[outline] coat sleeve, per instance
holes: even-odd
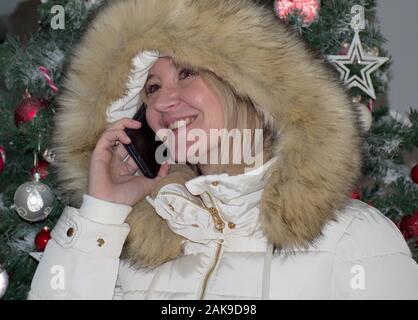
[[[27,299],[108,299],[117,298],[121,295],[120,290],[117,286],[117,280],[119,264],[119,257],[126,238],[130,230],[128,225],[124,221],[132,208],[127,206],[97,199],[83,194],[83,203],[80,209],[66,207],[51,233],[51,237],[45,249],[32,281],[31,288]]]
[[[334,267],[331,299],[418,299],[418,264],[412,259],[410,250],[398,228],[386,217],[376,209],[364,204],[346,230],[337,247]]]

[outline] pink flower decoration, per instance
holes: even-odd
[[[319,0],[275,0],[275,7],[276,15],[282,19],[287,20],[288,15],[294,13],[295,10],[301,12],[301,15],[304,16],[303,21],[304,25],[307,26],[313,23],[316,19],[318,15],[320,8],[320,4]]]

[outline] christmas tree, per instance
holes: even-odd
[[[37,264],[33,256],[35,252],[42,252],[49,238],[49,230],[53,228],[64,207],[69,204],[69,195],[56,184],[56,174],[54,170],[54,147],[51,143],[52,121],[57,106],[56,99],[60,92],[60,83],[73,50],[95,13],[102,5],[102,1],[62,0],[49,0],[39,5],[39,28],[26,42],[16,37],[9,37],[0,47],[0,147],[0,295],[5,299],[25,299]],[[374,0],[340,1],[324,0],[260,1],[256,1],[273,12],[306,42],[308,46],[317,51],[342,80],[353,100],[353,107],[361,114],[365,139],[363,178],[353,196],[377,208],[398,225],[409,244],[414,257],[418,262],[418,167],[410,168],[403,165],[403,156],[418,146],[418,113],[412,109],[407,117],[401,121],[390,116],[390,107],[383,104],[377,107],[379,99],[387,90],[388,82],[387,75],[390,65],[389,54],[383,50],[384,37],[379,30],[378,22],[375,18],[376,4]],[[32,189],[28,197],[24,187]]]

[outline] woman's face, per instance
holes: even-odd
[[[220,129],[224,128],[224,111],[218,98],[214,91],[206,84],[198,73],[185,67],[176,66],[169,57],[161,57],[157,61],[150,70],[147,81],[145,85],[145,92],[147,96],[147,109],[146,116],[149,126],[156,132],[161,129],[169,129],[173,131],[176,149],[174,155],[177,162],[179,153],[183,153],[184,149],[179,149],[180,142],[179,137],[187,136],[191,129],[199,129],[206,134],[206,142],[199,138],[192,150],[200,150],[208,155],[211,148],[217,147],[218,142],[209,140],[210,129]],[[194,141],[185,141],[184,144],[187,152]]]

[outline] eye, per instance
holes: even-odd
[[[181,79],[185,79],[192,76],[198,75],[198,72],[188,68],[182,68],[179,73],[179,78]]]
[[[151,85],[147,86],[146,87],[146,91],[147,95],[149,95],[157,91],[158,89],[159,91],[160,86],[156,84]]]

